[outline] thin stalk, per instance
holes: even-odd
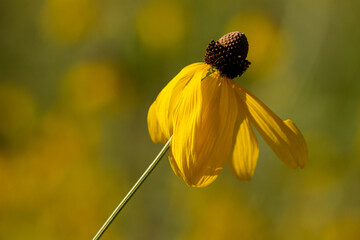
[[[130,199],[152,171],[156,166],[162,158],[168,149],[172,137],[170,137],[170,138],[162,149],[157,156],[145,171],[135,184],[124,198],[109,217],[107,220],[99,230],[95,236],[94,236],[93,240],[98,240],[106,230],[118,214]]]

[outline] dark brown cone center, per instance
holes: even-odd
[[[205,63],[209,64],[219,70],[221,74],[226,76],[230,78],[234,78],[242,75],[245,70],[250,66],[250,62],[246,60],[248,49],[249,48],[247,39],[244,33],[236,31],[237,32],[231,32],[227,34],[222,37],[217,41],[211,41],[208,46],[206,50],[205,59]]]

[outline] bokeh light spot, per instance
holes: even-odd
[[[79,41],[90,32],[97,18],[97,5],[95,0],[47,0],[44,5],[40,15],[40,24],[45,34],[58,43],[69,44],[75,43]]]
[[[137,33],[143,45],[150,50],[161,51],[166,51],[170,49],[177,48],[178,45],[184,37],[186,28],[184,12],[181,6],[174,2],[170,1],[162,1],[154,0],[156,1],[151,1],[143,6],[138,13],[136,25]]]
[[[71,69],[65,77],[63,84],[64,100],[68,105],[70,107],[77,111],[84,112],[92,112],[100,110],[110,106],[111,105],[116,103],[119,95],[120,86],[120,81],[118,73],[114,67],[104,62],[98,62],[85,62],[78,65]]]

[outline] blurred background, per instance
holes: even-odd
[[[360,83],[359,79],[360,47],[360,2],[355,0],[273,1],[257,0],[253,1],[233,0],[212,1],[118,0],[43,0],[33,1],[19,0],[0,2],[0,239],[91,239],[123,197],[144,171],[162,147],[151,142],[147,129],[147,111],[161,89],[186,65],[202,61],[207,44],[228,32],[236,30],[243,31],[248,38],[250,46],[248,58],[252,63],[248,71],[236,81],[252,91],[283,119],[291,118],[303,132],[309,146],[309,160],[304,170],[293,170],[286,167],[260,138],[260,154],[253,180],[249,182],[239,182],[226,167],[214,183],[203,189],[190,188],[173,173],[166,156],[104,235],[104,239],[360,239]]]

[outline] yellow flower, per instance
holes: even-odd
[[[291,168],[304,167],[307,159],[307,146],[302,134],[291,120],[282,120],[276,115],[263,103],[246,89],[231,79],[242,74],[250,64],[246,59],[248,48],[248,43],[244,34],[240,32],[231,32],[218,40],[210,42],[205,57],[205,63],[195,63],[186,67],[161,91],[156,100],[151,106],[148,113],[148,127],[152,141],[166,143],[172,135],[169,156],[170,163],[176,175],[182,177],[188,186],[197,187],[203,187],[214,181],[227,162],[234,174],[241,180],[250,180],[254,173],[259,151],[257,139],[252,127],[253,125],[263,138],[281,160]]]

